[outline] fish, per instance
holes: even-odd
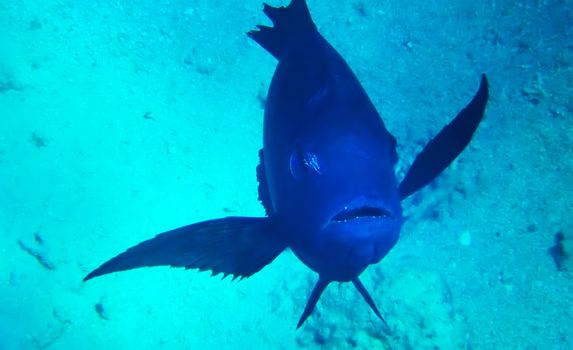
[[[397,243],[404,219],[402,201],[429,184],[457,158],[469,143],[483,118],[489,94],[487,76],[482,74],[478,91],[468,105],[427,144],[416,157],[401,181],[397,179],[397,141],[387,129],[380,115],[354,73],[342,57],[317,30],[305,0],[292,0],[287,7],[274,7],[263,3],[263,11],[272,23],[272,27],[260,25],[246,34],[278,60],[269,88],[264,109],[263,142],[256,171],[258,186],[258,198],[265,210],[263,217],[232,216],[199,222],[162,233],[130,248],[101,265],[86,276],[84,281],[103,275],[142,267],[167,266],[204,271],[242,279],[252,276],[268,265],[285,250],[290,249],[299,260],[319,276],[295,328],[300,328],[312,313],[322,293],[331,282],[351,282],[376,316],[386,324],[373,299],[358,277],[371,265],[379,263]]]

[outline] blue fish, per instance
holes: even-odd
[[[488,97],[488,84],[484,74],[476,95],[466,107],[430,141],[416,158],[401,182],[397,182],[395,167],[398,159],[395,138],[390,134],[365,91],[343,58],[320,34],[312,20],[305,0],[292,0],[289,6],[277,8],[264,4],[264,12],[272,21],[273,27],[259,25],[247,35],[274,56],[278,62],[267,96],[264,118],[263,148],[260,152],[260,162],[256,169],[259,198],[266,212],[266,217],[229,217],[200,222],[160,234],[129,249],[108,261],[86,276],[84,280],[114,272],[149,266],[169,266],[212,271],[213,275],[220,274],[243,278],[251,276],[273,261],[285,249],[290,248],[303,263],[318,274],[318,279],[297,325],[297,330],[312,313],[323,291],[331,281],[351,282],[380,319],[384,320],[359,276],[369,265],[378,263],[397,243],[403,219],[401,201],[431,182],[460,154],[469,143],[483,117]]]

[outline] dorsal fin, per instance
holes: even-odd
[[[266,175],[264,165],[264,153],[262,148],[259,152],[259,157],[260,161],[256,168],[256,173],[258,184],[258,199],[262,204],[265,210],[267,216],[271,216],[273,213],[273,209],[271,200],[266,179]]]
[[[270,18],[273,23],[273,27],[258,25],[258,30],[254,30],[247,33],[247,35],[272,54],[275,58],[279,59],[283,50],[290,40],[303,33],[316,30],[316,27],[312,20],[305,0],[292,0],[290,4],[286,7],[273,7],[265,3],[262,11]]]

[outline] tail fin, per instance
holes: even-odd
[[[226,276],[233,273],[234,278],[251,276],[273,261],[286,247],[285,243],[276,238],[272,231],[273,226],[270,218],[230,217],[226,218],[200,222],[160,234],[129,249],[108,261],[85,277],[84,281],[105,274],[148,266],[162,266],[183,267],[187,269],[196,268],[202,271],[211,270],[213,275],[222,273]]]
[[[275,58],[279,58],[284,48],[293,37],[306,32],[316,30],[316,26],[313,22],[305,0],[292,0],[290,4],[286,7],[275,8],[265,3],[262,11],[270,18],[273,23],[273,27],[258,25],[258,30],[254,30],[247,33],[247,35],[272,54]]]

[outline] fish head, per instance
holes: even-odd
[[[315,128],[309,137],[301,137],[292,143],[289,164],[291,186],[288,186],[290,205],[292,223],[300,233],[297,241],[292,245],[294,253],[306,264],[319,273],[333,280],[347,281],[357,276],[369,265],[379,262],[397,242],[402,222],[402,213],[394,167],[397,160],[394,139],[383,126],[372,127],[368,123],[356,124],[350,122],[328,127]]]

